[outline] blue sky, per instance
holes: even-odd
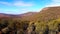
[[[60,0],[0,0],[0,13],[1,13],[14,14],[20,14],[28,12],[39,12],[42,8],[47,7],[60,6]]]

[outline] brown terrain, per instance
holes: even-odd
[[[47,7],[42,9],[40,12],[28,12],[29,13],[19,14],[19,15],[12,15],[12,14],[3,14],[3,13],[0,13],[0,19],[1,19],[1,22],[0,23],[2,23],[3,26],[5,26],[5,27],[1,27],[1,29],[0,29],[0,34],[2,33],[2,31],[5,33],[4,31],[7,29],[7,30],[9,29],[12,28],[11,30],[12,32],[9,32],[9,34],[14,34],[15,33],[16,34],[16,26],[17,26],[17,30],[19,31],[20,30],[20,32],[24,32],[19,34],[23,34],[24,33],[24,34],[27,34],[27,32],[32,32],[32,33],[34,32],[34,34],[35,34],[35,29],[31,29],[28,31],[27,29],[31,27],[29,25],[30,25],[30,22],[35,22],[31,26],[34,26],[34,24],[36,21],[39,21],[39,22],[44,22],[44,23],[47,23],[53,20],[55,20],[60,18],[60,7],[58,6],[58,7]],[[3,20],[5,25],[6,24],[4,20],[6,19],[9,20],[9,23],[10,25],[7,25],[7,26],[3,25]],[[60,32],[57,33],[60,34]],[[15,28],[14,30],[13,27]],[[34,30],[33,32],[32,30]],[[28,34],[30,34],[30,33],[28,33]],[[14,20],[15,20],[15,23]],[[2,19],[4,19],[2,20]],[[16,20],[18,20],[16,21]],[[17,21],[19,21],[17,22]],[[8,28],[8,27],[10,27]],[[1,30],[3,30],[1,31]],[[13,23],[14,22],[14,23]],[[13,24],[12,23],[13,23]],[[0,25],[1,26],[1,25]],[[10,31],[10,30],[9,30]],[[7,31],[8,32],[8,31]]]

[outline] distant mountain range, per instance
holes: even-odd
[[[0,13],[0,18],[5,17],[9,17],[7,18],[11,17],[15,17],[19,18],[23,17],[30,16],[36,13],[37,12],[27,12],[29,13],[19,14],[18,15],[8,14]]]
[[[11,17],[15,18],[13,17],[17,18],[21,18],[23,20],[27,20],[34,21],[32,20],[42,21],[46,21],[46,22],[50,20],[54,20],[55,19],[60,18],[60,7],[59,6],[57,7],[48,7],[44,8],[39,12],[30,12],[22,14],[17,15],[7,14],[0,13],[0,18],[5,17],[9,17],[7,18]]]

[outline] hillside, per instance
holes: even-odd
[[[45,8],[39,13],[42,14],[43,16],[45,15],[47,18],[48,16],[50,17],[51,16],[51,17],[54,17],[57,18],[60,17],[60,7],[48,7],[48,9],[44,10]],[[43,14],[45,14],[43,15]]]
[[[27,12],[29,13],[19,14],[18,15],[8,14],[0,13],[0,18],[12,18],[16,19],[14,18],[24,20],[29,20],[30,19],[31,20],[30,16],[31,17],[37,13],[38,12]]]
[[[54,20],[58,18],[60,18],[60,7],[45,7],[47,8],[43,8],[39,13],[34,16],[36,20],[37,19],[39,21],[47,21]]]
[[[6,34],[7,33],[9,34],[9,33],[12,33],[12,34],[17,32],[18,34],[23,34],[24,33],[24,34],[27,34],[28,33],[28,34],[31,34],[31,33],[36,33],[36,34],[45,34],[45,33],[49,33],[49,34],[56,34],[57,31],[59,33],[60,32],[58,28],[58,26],[60,24],[60,7],[46,7],[46,8],[44,8],[40,12],[28,12],[29,13],[19,14],[19,15],[12,15],[12,14],[3,14],[3,13],[0,13],[0,26],[1,27],[0,30],[2,30],[0,32],[2,31],[2,33]],[[50,31],[48,32],[48,31]],[[10,32],[8,33],[8,32]],[[8,19],[7,18],[8,18]],[[46,31],[47,30],[47,31]]]
[[[22,16],[21,20],[33,21],[34,19],[34,15],[38,14],[38,12],[30,12],[22,14]]]
[[[30,20],[33,21],[31,20],[36,21],[42,21],[46,22],[52,20],[56,20],[54,19],[60,18],[60,7],[59,6],[57,7],[48,7],[44,8],[39,12],[28,16],[26,13],[27,16],[22,17],[23,20]]]
[[[10,17],[20,17],[18,15],[8,14],[0,13],[0,18],[5,17],[9,18]]]

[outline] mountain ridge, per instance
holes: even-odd
[[[13,15],[9,14],[10,15],[7,14],[3,14],[2,16],[6,16],[7,15],[8,17],[11,16],[14,18],[14,17],[18,18],[17,17],[22,19],[23,20],[35,21],[33,20],[38,21],[47,21],[55,19],[60,18],[60,6],[57,7],[48,7],[44,8],[39,12],[30,12],[22,14],[17,15]],[[0,15],[1,17],[1,14]]]
[[[35,12],[27,12],[29,13],[19,14],[18,15],[12,14],[0,13],[0,18],[5,17],[18,17],[16,18],[20,17],[19,18],[27,16],[32,16],[30,15],[37,13]]]

